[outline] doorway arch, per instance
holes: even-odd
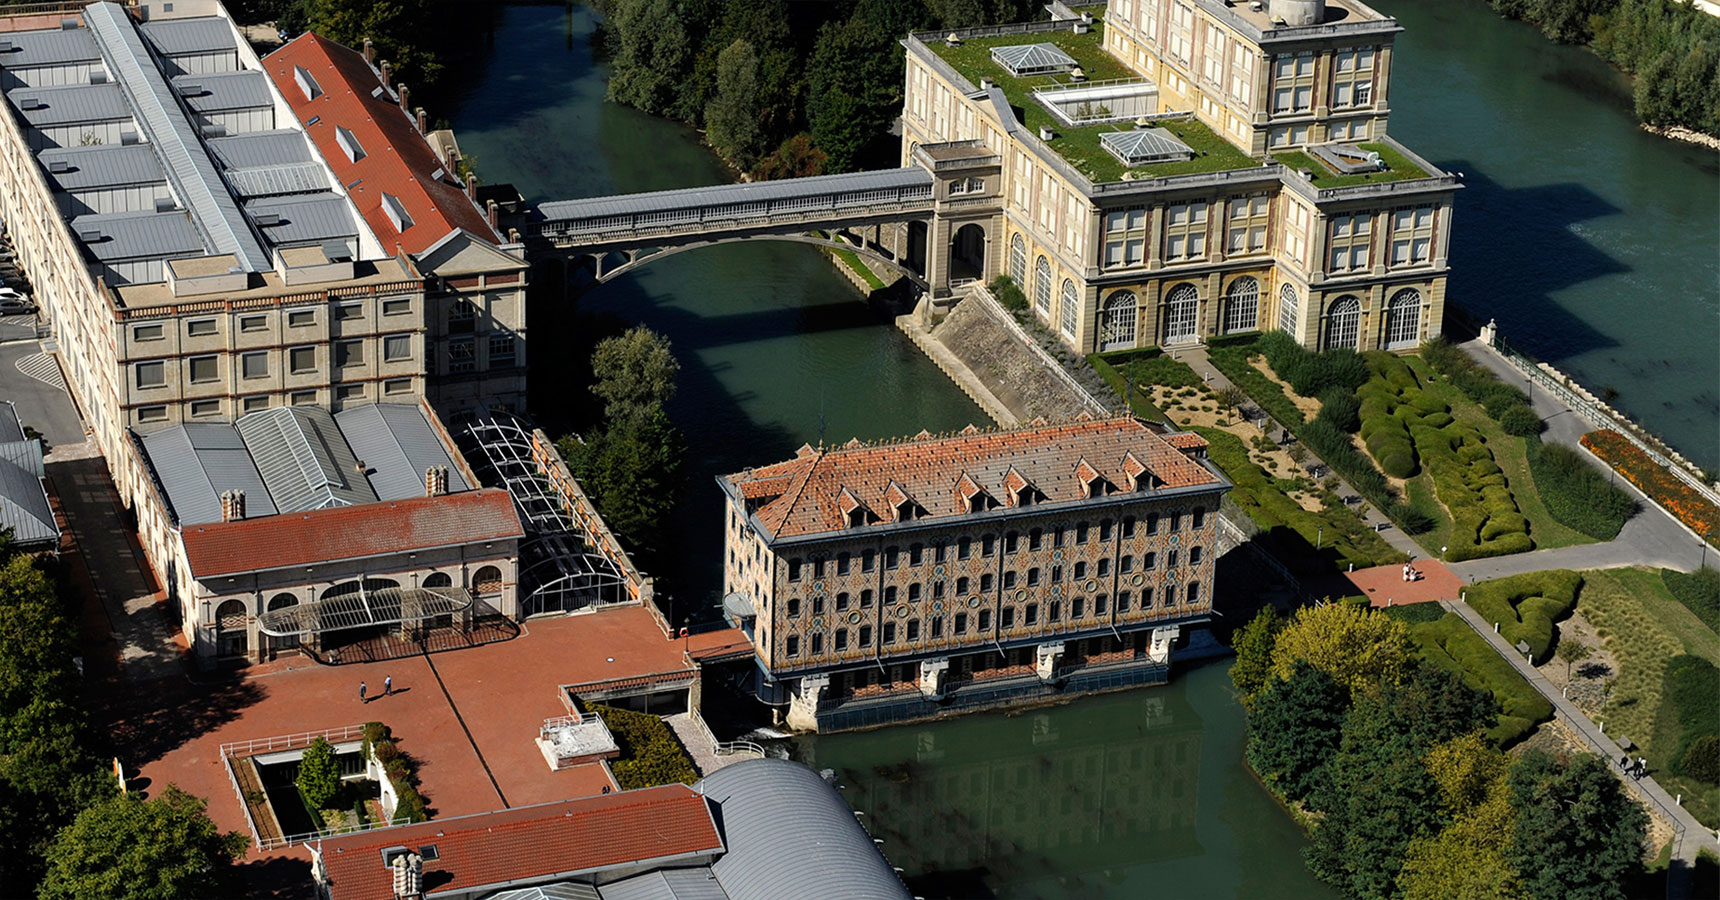
[[[957,228],[951,239],[948,273],[950,280],[983,279],[986,268],[986,232],[980,224],[968,223]]]

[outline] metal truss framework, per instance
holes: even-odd
[[[473,597],[467,590],[452,587],[430,588],[410,588],[390,587],[368,590],[361,579],[356,590],[262,613],[259,619],[259,629],[266,636],[304,639],[323,633],[367,627],[430,622],[440,617],[461,613],[473,607]]]
[[[468,425],[467,433],[488,467],[508,491],[526,525],[527,537],[520,545],[521,610],[525,614],[575,610],[590,605],[624,601],[626,579],[612,560],[593,550],[577,522],[567,511],[567,501],[548,479],[533,458],[531,433],[515,418],[496,413]]]

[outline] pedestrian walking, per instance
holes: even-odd
[[[366,696],[367,690],[367,685],[362,680],[361,682],[359,690],[359,695],[361,702],[368,703],[368,700]]]
[[[384,688],[384,692],[383,696],[388,696],[391,694],[392,686],[392,678],[390,674],[389,676],[385,676]]]
[[[1639,757],[1638,759],[1637,774],[1639,779],[1646,775],[1646,757]]]
[[[1622,771],[1628,773],[1631,768],[1630,758],[1626,755],[1621,755],[1618,763]]]

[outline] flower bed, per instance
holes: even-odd
[[[1706,541],[1720,546],[1720,509],[1684,482],[1656,463],[1645,453],[1616,431],[1602,430],[1585,434],[1581,439],[1582,444],[1593,452],[1670,513]]]

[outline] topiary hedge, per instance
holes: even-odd
[[[1526,455],[1532,479],[1549,514],[1561,524],[1601,541],[1610,541],[1616,537],[1625,522],[1635,512],[1636,502],[1631,495],[1611,483],[1607,475],[1578,451],[1560,444],[1543,444],[1538,438],[1525,438]]]
[[[1476,583],[1467,589],[1467,602],[1489,622],[1499,623],[1499,633],[1512,644],[1528,642],[1532,662],[1538,666],[1551,658],[1555,640],[1554,623],[1568,614],[1575,604],[1583,581],[1581,576],[1569,570],[1550,570],[1523,574]]]
[[[1675,598],[1694,613],[1713,631],[1720,634],[1720,572],[1711,567],[1704,567],[1693,573],[1685,573],[1670,569],[1662,569],[1661,574],[1663,583]]]
[[[1316,397],[1333,387],[1353,392],[1369,379],[1368,365],[1353,350],[1341,349],[1313,352],[1304,348],[1286,332],[1273,331],[1262,335],[1257,344],[1275,373],[1287,383],[1296,393],[1306,397]]]
[[[1656,747],[1666,758],[1675,772],[1714,783],[1720,783],[1703,775],[1712,776],[1720,766],[1720,760],[1702,756],[1720,745],[1720,685],[1720,670],[1705,658],[1684,654],[1668,660],[1663,678],[1665,702],[1658,714],[1676,724],[1679,737],[1676,747]],[[1693,750],[1697,758],[1691,758]]]
[[[1502,707],[1495,726],[1488,731],[1488,737],[1499,745],[1507,747],[1525,738],[1537,724],[1552,719],[1553,705],[1521,676],[1509,662],[1501,657],[1486,640],[1455,613],[1446,613],[1435,621],[1411,625],[1410,634],[1426,660],[1458,675],[1471,687],[1491,692]],[[1425,606],[1437,608],[1434,604],[1419,604]]]

